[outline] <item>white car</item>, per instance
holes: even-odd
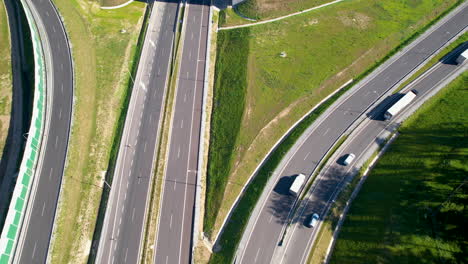
[[[353,153],[350,153],[343,162],[343,163],[346,167],[348,165],[354,160],[355,156]]]
[[[310,221],[307,222],[307,227],[312,228],[314,228],[317,224],[320,218],[318,214],[316,213],[315,213],[310,217]]]

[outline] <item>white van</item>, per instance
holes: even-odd
[[[295,177],[294,181],[290,187],[289,192],[292,195],[297,196],[299,193],[305,181],[305,176],[304,174],[300,174]]]
[[[343,162],[343,163],[346,167],[348,165],[354,160],[355,156],[353,153],[350,153]]]

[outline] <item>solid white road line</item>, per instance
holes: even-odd
[[[44,215],[45,207],[45,203],[44,201],[41,215],[42,217]]]

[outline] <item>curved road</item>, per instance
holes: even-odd
[[[308,194],[299,207],[298,214],[294,219],[289,232],[292,234],[283,247],[277,247],[274,255],[279,263],[306,263],[308,254],[319,230],[319,226],[313,229],[305,227],[304,224],[313,212],[325,217],[325,213],[331,204],[335,196],[349,179],[351,174],[356,169],[352,166],[360,161],[365,162],[361,159],[371,147],[377,148],[377,142],[383,142],[390,130],[398,125],[399,119],[403,112],[393,118],[389,121],[383,120],[383,115],[388,107],[384,106],[372,114],[375,118],[369,118],[353,133],[335,157],[342,157],[348,153],[354,153],[356,157],[353,163],[345,167],[338,163],[340,159],[330,161],[324,173],[317,178],[315,187],[310,190]],[[465,43],[464,48],[455,53],[443,62],[430,69],[420,78],[405,88],[405,92],[412,90],[417,91],[417,97],[410,105],[414,105],[420,101],[424,102],[426,95],[434,89],[439,86],[450,77],[457,77],[456,73],[461,73],[463,70],[455,62],[456,57],[465,49],[468,47],[468,43]],[[380,103],[378,107],[384,105]]]
[[[73,96],[73,77],[72,60],[67,38],[63,25],[59,16],[50,0],[30,0],[29,5],[36,10],[35,15],[42,39],[45,57],[50,56],[52,69],[45,69],[48,73],[47,88],[47,115],[51,118],[45,122],[44,138],[36,178],[27,209],[19,242],[16,250],[15,261],[22,263],[45,263],[51,237],[67,151],[71,120]]]
[[[440,22],[430,31],[421,36],[406,49],[398,54],[349,93],[338,103],[334,104],[322,117],[321,121],[317,121],[313,129],[304,141],[296,144],[287,156],[287,163],[275,172],[276,179],[273,187],[265,190],[262,195],[268,198],[257,204],[256,209],[259,213],[252,216],[244,234],[236,256],[236,263],[268,263],[278,261],[272,257],[279,242],[285,222],[294,202],[292,196],[288,195],[287,191],[292,181],[292,176],[302,173],[310,176],[321,159],[346,129],[356,121],[361,114],[367,111],[370,106],[397,83],[447,42],[461,31],[466,28],[468,21],[468,8],[465,2],[462,8],[457,9]]]

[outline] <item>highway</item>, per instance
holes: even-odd
[[[433,30],[425,33],[406,49],[396,55],[376,71],[331,106],[313,125],[313,129],[309,130],[306,139],[297,143],[286,156],[284,165],[277,168],[270,181],[274,182],[271,188],[265,188],[260,201],[256,207],[258,214],[253,214],[244,233],[236,255],[236,263],[267,263],[279,261],[272,256],[279,243],[286,220],[294,202],[293,196],[288,195],[288,189],[293,180],[293,176],[301,173],[310,176],[317,165],[336,141],[358,118],[362,114],[366,112],[371,105],[396,84],[437,50],[466,27],[468,22],[468,8],[465,2],[456,14],[452,13],[438,24]],[[295,260],[287,263],[300,263]]]
[[[191,258],[193,220],[195,201],[195,188],[197,176],[198,155],[202,109],[202,99],[205,76],[205,60],[207,49],[207,45],[209,18],[209,0],[189,0],[184,21],[185,29],[182,55],[175,101],[174,115],[172,120],[167,163],[163,184],[162,204],[160,214],[158,230],[156,241],[155,263],[191,263]]]
[[[28,207],[19,241],[15,258],[20,263],[45,263],[52,232],[66,158],[72,114],[73,92],[73,77],[72,60],[66,33],[59,16],[50,0],[32,0],[28,2],[36,11],[38,26],[43,29],[41,37],[44,44],[44,52],[50,60],[52,68],[46,69],[48,73],[47,88],[47,104],[48,118],[45,124],[45,135],[39,160],[38,171],[31,193]]]
[[[369,148],[376,142],[383,142],[385,139],[385,133],[397,124],[398,118],[402,113],[392,118],[391,121],[383,121],[383,114],[388,107],[380,107],[379,110],[372,113],[373,118],[369,118],[355,131],[352,134],[347,142],[336,155],[342,159],[347,153],[354,153],[356,157],[353,163],[345,167],[340,164],[340,158],[330,161],[323,174],[318,177],[315,188],[312,188],[300,206],[297,214],[290,228],[291,236],[281,251],[281,254],[274,254],[280,259],[279,263],[306,263],[308,254],[319,230],[319,226],[313,229],[305,227],[304,223],[312,213],[317,212],[320,216],[324,216],[326,209],[331,205],[335,195],[342,188],[348,177],[354,169],[353,165],[363,157]],[[460,65],[455,65],[455,58],[460,54],[461,50],[453,55],[450,60],[444,62],[431,69],[420,79],[405,88],[404,93],[411,90],[417,91],[417,97],[411,104],[413,105],[422,100],[430,91],[439,86],[442,81],[451,76],[456,72],[460,70]],[[465,43],[464,48],[468,48],[468,43]]]
[[[139,263],[142,251],[142,243],[150,191],[150,183],[153,176],[157,142],[159,141],[159,137],[166,90],[177,16],[178,2],[174,1],[161,2],[157,1],[152,3],[153,7],[149,20],[148,28],[144,43],[127,114],[123,133],[105,216],[96,259],[96,263]]]

